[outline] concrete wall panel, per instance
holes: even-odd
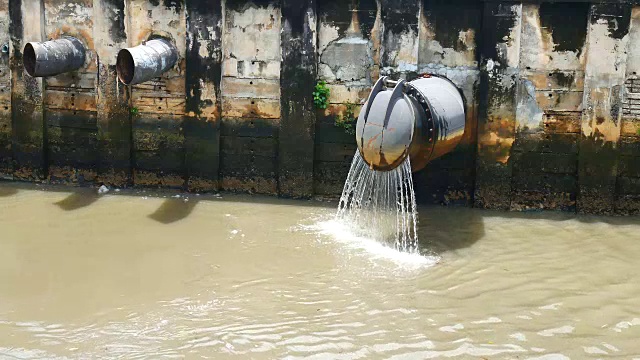
[[[516,118],[516,93],[519,77],[518,61],[519,62],[522,9],[522,5],[518,3],[494,3],[486,2],[484,6],[480,73],[478,129],[478,153],[476,165],[476,180],[474,202],[475,206],[493,209],[510,209],[512,167],[510,163],[511,148],[515,140]]]
[[[420,172],[414,175],[420,202],[469,205],[473,203],[475,180],[475,162],[477,146],[477,138],[478,84],[480,73],[478,65],[479,54],[478,47],[483,10],[482,4],[474,1],[461,1],[453,3],[449,1],[421,1],[419,32],[418,67],[419,74],[433,74],[449,78],[461,91],[464,97],[467,124],[462,144],[453,152],[435,160]],[[462,169],[458,164],[466,164]]]
[[[631,18],[631,6],[627,4],[607,5],[592,5],[589,21],[587,61],[585,72],[585,83],[579,157],[579,191],[577,208],[579,212],[609,214],[614,212],[617,170],[617,145],[620,139],[623,91],[625,81],[630,22]]]
[[[221,188],[226,190],[270,194],[277,194],[277,147],[262,149],[256,145],[266,138],[277,138],[281,114],[280,88],[282,15],[280,5],[274,1],[226,0],[224,10],[224,24],[222,32],[221,128],[220,162]],[[240,143],[245,143],[247,147],[245,152],[238,154],[238,149],[230,146]],[[237,137],[250,138],[248,142],[240,142]],[[267,131],[255,131],[260,128]]]
[[[10,50],[11,42],[9,29],[11,24],[9,9],[9,4],[8,0],[0,1],[0,179],[13,179],[12,148],[11,99],[11,81],[10,58]]]
[[[11,54],[10,64],[11,70],[11,99],[12,125],[12,146],[14,179],[28,181],[45,181],[48,173],[48,166],[46,156],[46,135],[43,108],[43,82],[41,78],[32,78],[23,70],[22,56],[23,46],[30,41],[41,41],[45,40],[44,15],[40,1],[34,0],[10,0],[9,5],[10,20]]]
[[[360,108],[369,94],[371,87],[380,74],[380,58],[382,22],[378,2],[374,0],[355,0],[349,1],[332,0],[319,2],[317,6],[318,20],[317,31],[318,79],[325,82],[330,90],[329,106],[323,110],[317,110],[315,151],[316,157],[314,173],[314,192],[321,195],[334,195],[341,192],[348,173],[350,163],[356,148],[354,136],[335,125],[336,121],[341,121],[347,115],[347,107],[354,111],[353,116],[358,116]],[[348,157],[336,156],[334,149],[339,149],[340,153],[351,153]]]
[[[409,0],[290,1],[286,0],[191,0],[169,1],[121,0],[0,0],[0,46],[0,178],[91,185],[171,187],[193,191],[231,190],[299,197],[339,195],[355,149],[354,136],[335,124],[358,113],[374,82],[382,75],[411,79],[427,73],[447,77],[461,90],[468,116],[464,139],[455,151],[436,160],[414,176],[419,200],[424,203],[458,204],[497,209],[555,209],[593,213],[640,213],[640,172],[635,164],[640,158],[640,87],[638,52],[640,10],[629,3],[552,2]],[[77,72],[34,80],[22,71],[22,49],[27,41],[39,41],[64,35],[78,36],[89,48],[86,65]],[[176,66],[163,76],[128,88],[117,81],[115,63],[119,49],[140,44],[151,36],[162,36],[174,42],[180,55]],[[331,92],[327,109],[315,109],[312,94],[317,81],[324,81]]]
[[[131,95],[133,143],[134,162],[133,179],[135,185],[149,187],[164,187],[185,188],[186,184],[184,157],[184,137],[183,124],[186,112],[186,85],[185,78],[186,56],[186,17],[184,0],[158,3],[138,0],[130,0],[127,4],[127,46],[136,46],[156,35],[169,39],[177,48],[178,59],[174,67],[156,79],[130,87]],[[143,147],[150,146],[155,149],[151,155]],[[163,159],[167,161],[163,166]]]

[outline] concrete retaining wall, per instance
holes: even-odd
[[[640,212],[640,8],[635,2],[524,2],[447,0],[0,0],[0,179],[86,185],[168,187],[190,191],[228,190],[296,197],[339,196],[355,147],[354,137],[333,124],[350,109],[357,114],[375,80],[382,75],[411,79],[423,73],[441,74],[452,80],[464,94],[468,120],[463,143],[453,152],[437,160],[415,175],[418,198],[421,203],[455,204],[505,210],[549,209],[608,214],[632,214]],[[118,50],[159,35],[174,41],[180,57],[172,70],[149,82],[127,88],[117,82],[115,63]],[[89,50],[85,66],[76,72],[43,79],[30,78],[22,69],[22,51],[26,42],[56,38],[69,34],[80,38]],[[318,80],[325,81],[331,92],[328,109],[315,109],[312,93]]]

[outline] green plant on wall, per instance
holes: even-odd
[[[335,121],[335,126],[342,128],[346,133],[351,135],[355,135],[355,128],[357,120],[356,115],[355,117],[356,104],[349,102],[345,103],[346,108],[342,115],[336,116]]]
[[[130,109],[130,113],[133,117],[137,117],[135,116],[139,115],[139,109],[137,107],[133,107],[131,108]]]
[[[315,107],[321,109],[326,109],[328,105],[330,90],[324,81],[321,81],[316,84],[315,89],[313,93]]]

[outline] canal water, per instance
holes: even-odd
[[[351,233],[347,225],[335,222],[336,203],[227,195],[213,196],[112,192],[100,197],[92,191],[0,185],[0,359],[192,358],[239,359],[437,359],[640,359],[640,220],[636,218],[597,218],[554,213],[519,214],[437,207],[419,208],[419,239],[423,254],[403,254]]]

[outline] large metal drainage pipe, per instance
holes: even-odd
[[[25,71],[32,77],[41,77],[52,76],[76,70],[82,67],[85,63],[86,51],[82,42],[76,38],[66,36],[59,39],[43,42],[30,42],[25,45],[23,52],[23,63]]]
[[[170,41],[158,38],[147,41],[147,42],[132,48],[128,48],[120,50],[117,57],[116,67],[119,80],[126,85],[133,85],[148,81],[163,74],[174,66],[178,58],[177,49]]]
[[[374,86],[359,115],[356,126],[356,140],[360,154],[371,169],[379,171],[388,171],[398,167],[409,155],[413,172],[423,168],[431,161],[453,150],[463,137],[465,128],[464,104],[459,91],[449,80],[434,76],[429,76],[410,81],[392,81],[385,77],[380,78]]]

